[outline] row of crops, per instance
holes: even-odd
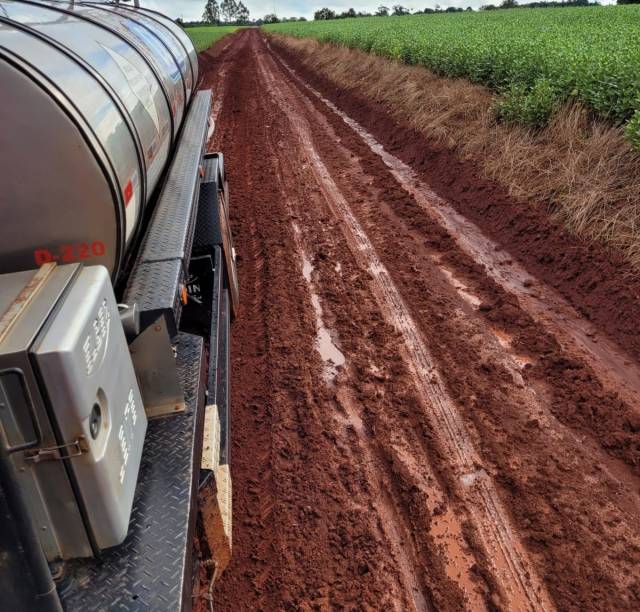
[[[472,13],[438,14],[273,24],[265,27],[268,31],[302,37],[314,37],[323,41],[363,50],[412,64],[421,64],[442,75],[465,78],[489,86],[500,94],[496,104],[496,112],[501,119],[539,126],[544,125],[559,105],[572,99],[579,101],[600,116],[626,127],[626,134],[636,148],[640,150],[640,6],[611,6],[603,7],[548,9],[519,9]]]
[[[234,26],[197,26],[193,27],[187,27],[186,32],[190,37],[195,47],[198,52],[208,49],[212,45],[221,38],[235,31],[238,28]]]

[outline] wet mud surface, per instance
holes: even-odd
[[[474,178],[470,170],[407,137],[389,135],[384,118],[343,92],[334,91],[251,29],[224,40],[201,58],[204,86],[214,88],[216,126],[209,148],[224,151],[231,191],[231,213],[242,294],[242,311],[232,330],[232,471],[234,495],[234,558],[214,590],[215,610],[553,610],[639,609],[640,605],[640,441],[638,316],[626,326],[620,318],[637,312],[636,286],[610,258],[582,244],[572,249],[540,211],[530,214]]]

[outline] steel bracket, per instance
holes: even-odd
[[[177,375],[175,350],[170,340],[165,317],[161,316],[137,337],[130,346],[130,351],[134,367],[138,380],[146,414],[148,418],[170,415],[185,411],[185,403],[184,392]]]

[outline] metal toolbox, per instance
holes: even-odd
[[[102,265],[85,268],[77,264],[62,266],[49,264],[36,271],[3,275],[0,285],[0,311],[5,313],[0,323],[0,421],[21,489],[33,513],[41,543],[48,560],[92,555],[121,542],[126,537],[147,425],[147,420],[120,319],[108,271]]]

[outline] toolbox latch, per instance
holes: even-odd
[[[78,457],[89,451],[88,445],[84,436],[81,436],[74,441],[62,445],[45,448],[33,449],[25,451],[25,461],[33,463],[39,463],[43,461],[60,460]],[[67,451],[63,456],[62,451],[63,449]]]

